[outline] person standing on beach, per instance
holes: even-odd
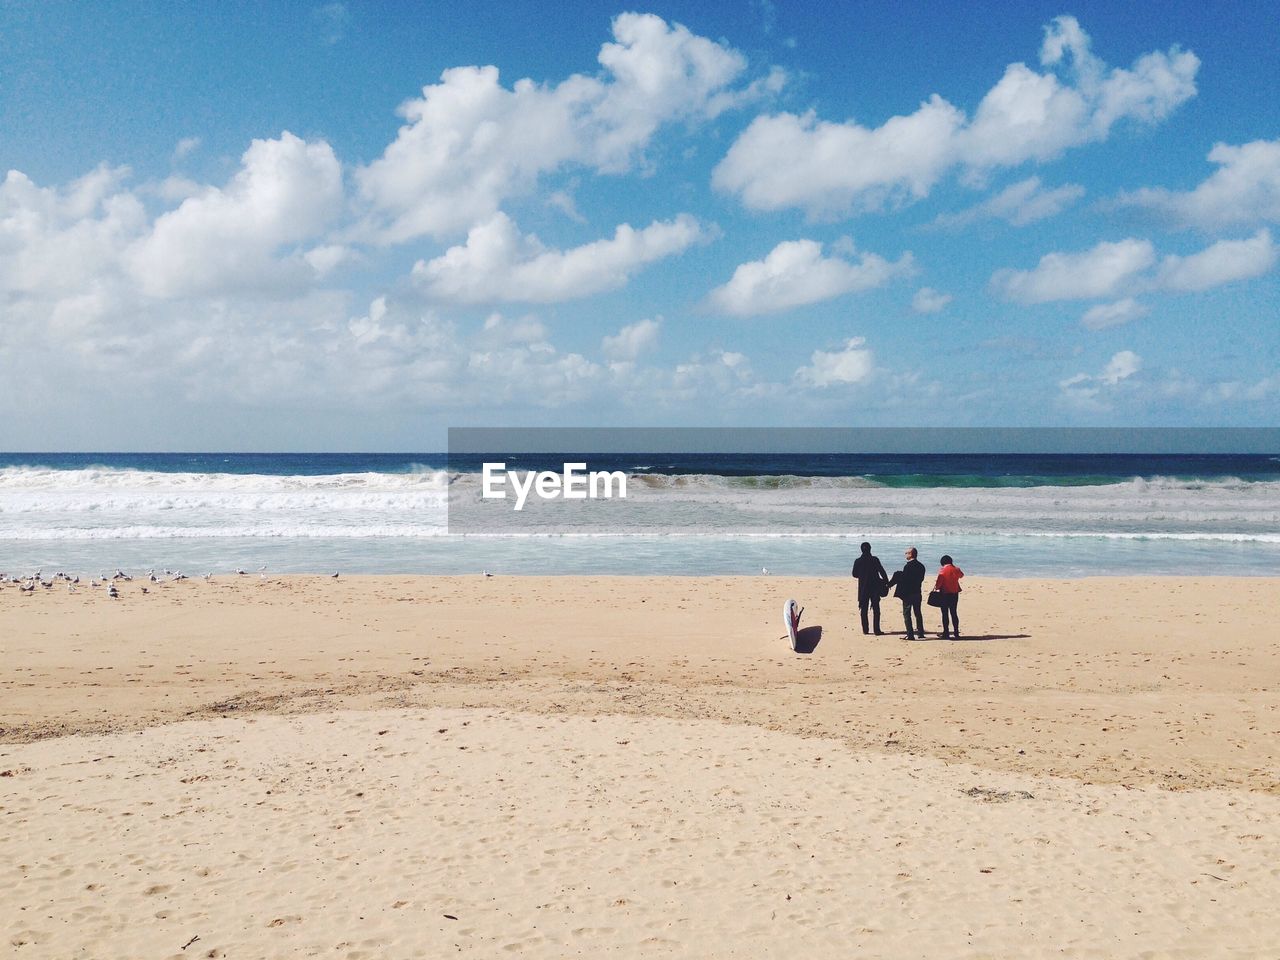
[[[871,553],[871,546],[869,542],[863,542],[860,547],[861,553],[852,568],[851,576],[858,581],[858,603],[863,634],[870,633],[868,621],[868,605],[872,609],[875,635],[884,635],[881,629],[879,600],[887,592],[888,576],[880,560]]]
[[[905,552],[906,562],[903,569],[895,573],[889,582],[890,587],[895,587],[895,596],[902,601],[903,613],[907,640],[924,639],[924,631],[921,605],[923,580],[926,574],[926,568],[917,558],[917,551],[915,547],[910,547]],[[913,631],[912,615],[914,611],[915,626]]]
[[[965,574],[954,564],[951,556],[945,554],[940,560],[941,568],[937,576],[934,589],[941,594],[942,638],[947,640],[950,631],[950,639],[960,640],[958,614],[958,599],[961,589],[959,581]]]

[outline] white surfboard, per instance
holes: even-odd
[[[800,620],[803,610],[794,599],[790,599],[785,602],[783,613],[788,638],[793,651],[797,650],[797,638]]]

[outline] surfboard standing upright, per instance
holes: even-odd
[[[803,609],[799,607],[794,599],[788,599],[784,605],[784,621],[792,651],[797,650],[797,636],[799,629],[799,624]]]

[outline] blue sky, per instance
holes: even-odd
[[[752,2],[607,8],[598,4],[8,3],[0,8],[0,163],[8,173],[0,189],[0,400],[21,413],[0,423],[0,449],[422,449],[440,445],[447,425],[1274,425],[1280,421],[1280,130],[1275,19],[1262,4],[1161,4],[1160,16],[1121,4],[839,5]]]

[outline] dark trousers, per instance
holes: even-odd
[[[944,636],[950,632],[959,637],[958,602],[958,594],[943,593],[941,609],[942,621],[942,632]]]
[[[868,619],[868,604],[872,608],[873,615],[874,633],[881,633],[880,610],[880,598],[877,594],[860,596],[858,602],[862,628],[864,634],[869,632]]]
[[[902,599],[904,623],[908,637],[915,635],[923,636],[924,632],[921,605],[921,599]],[[913,632],[912,617],[914,611],[915,627]]]

